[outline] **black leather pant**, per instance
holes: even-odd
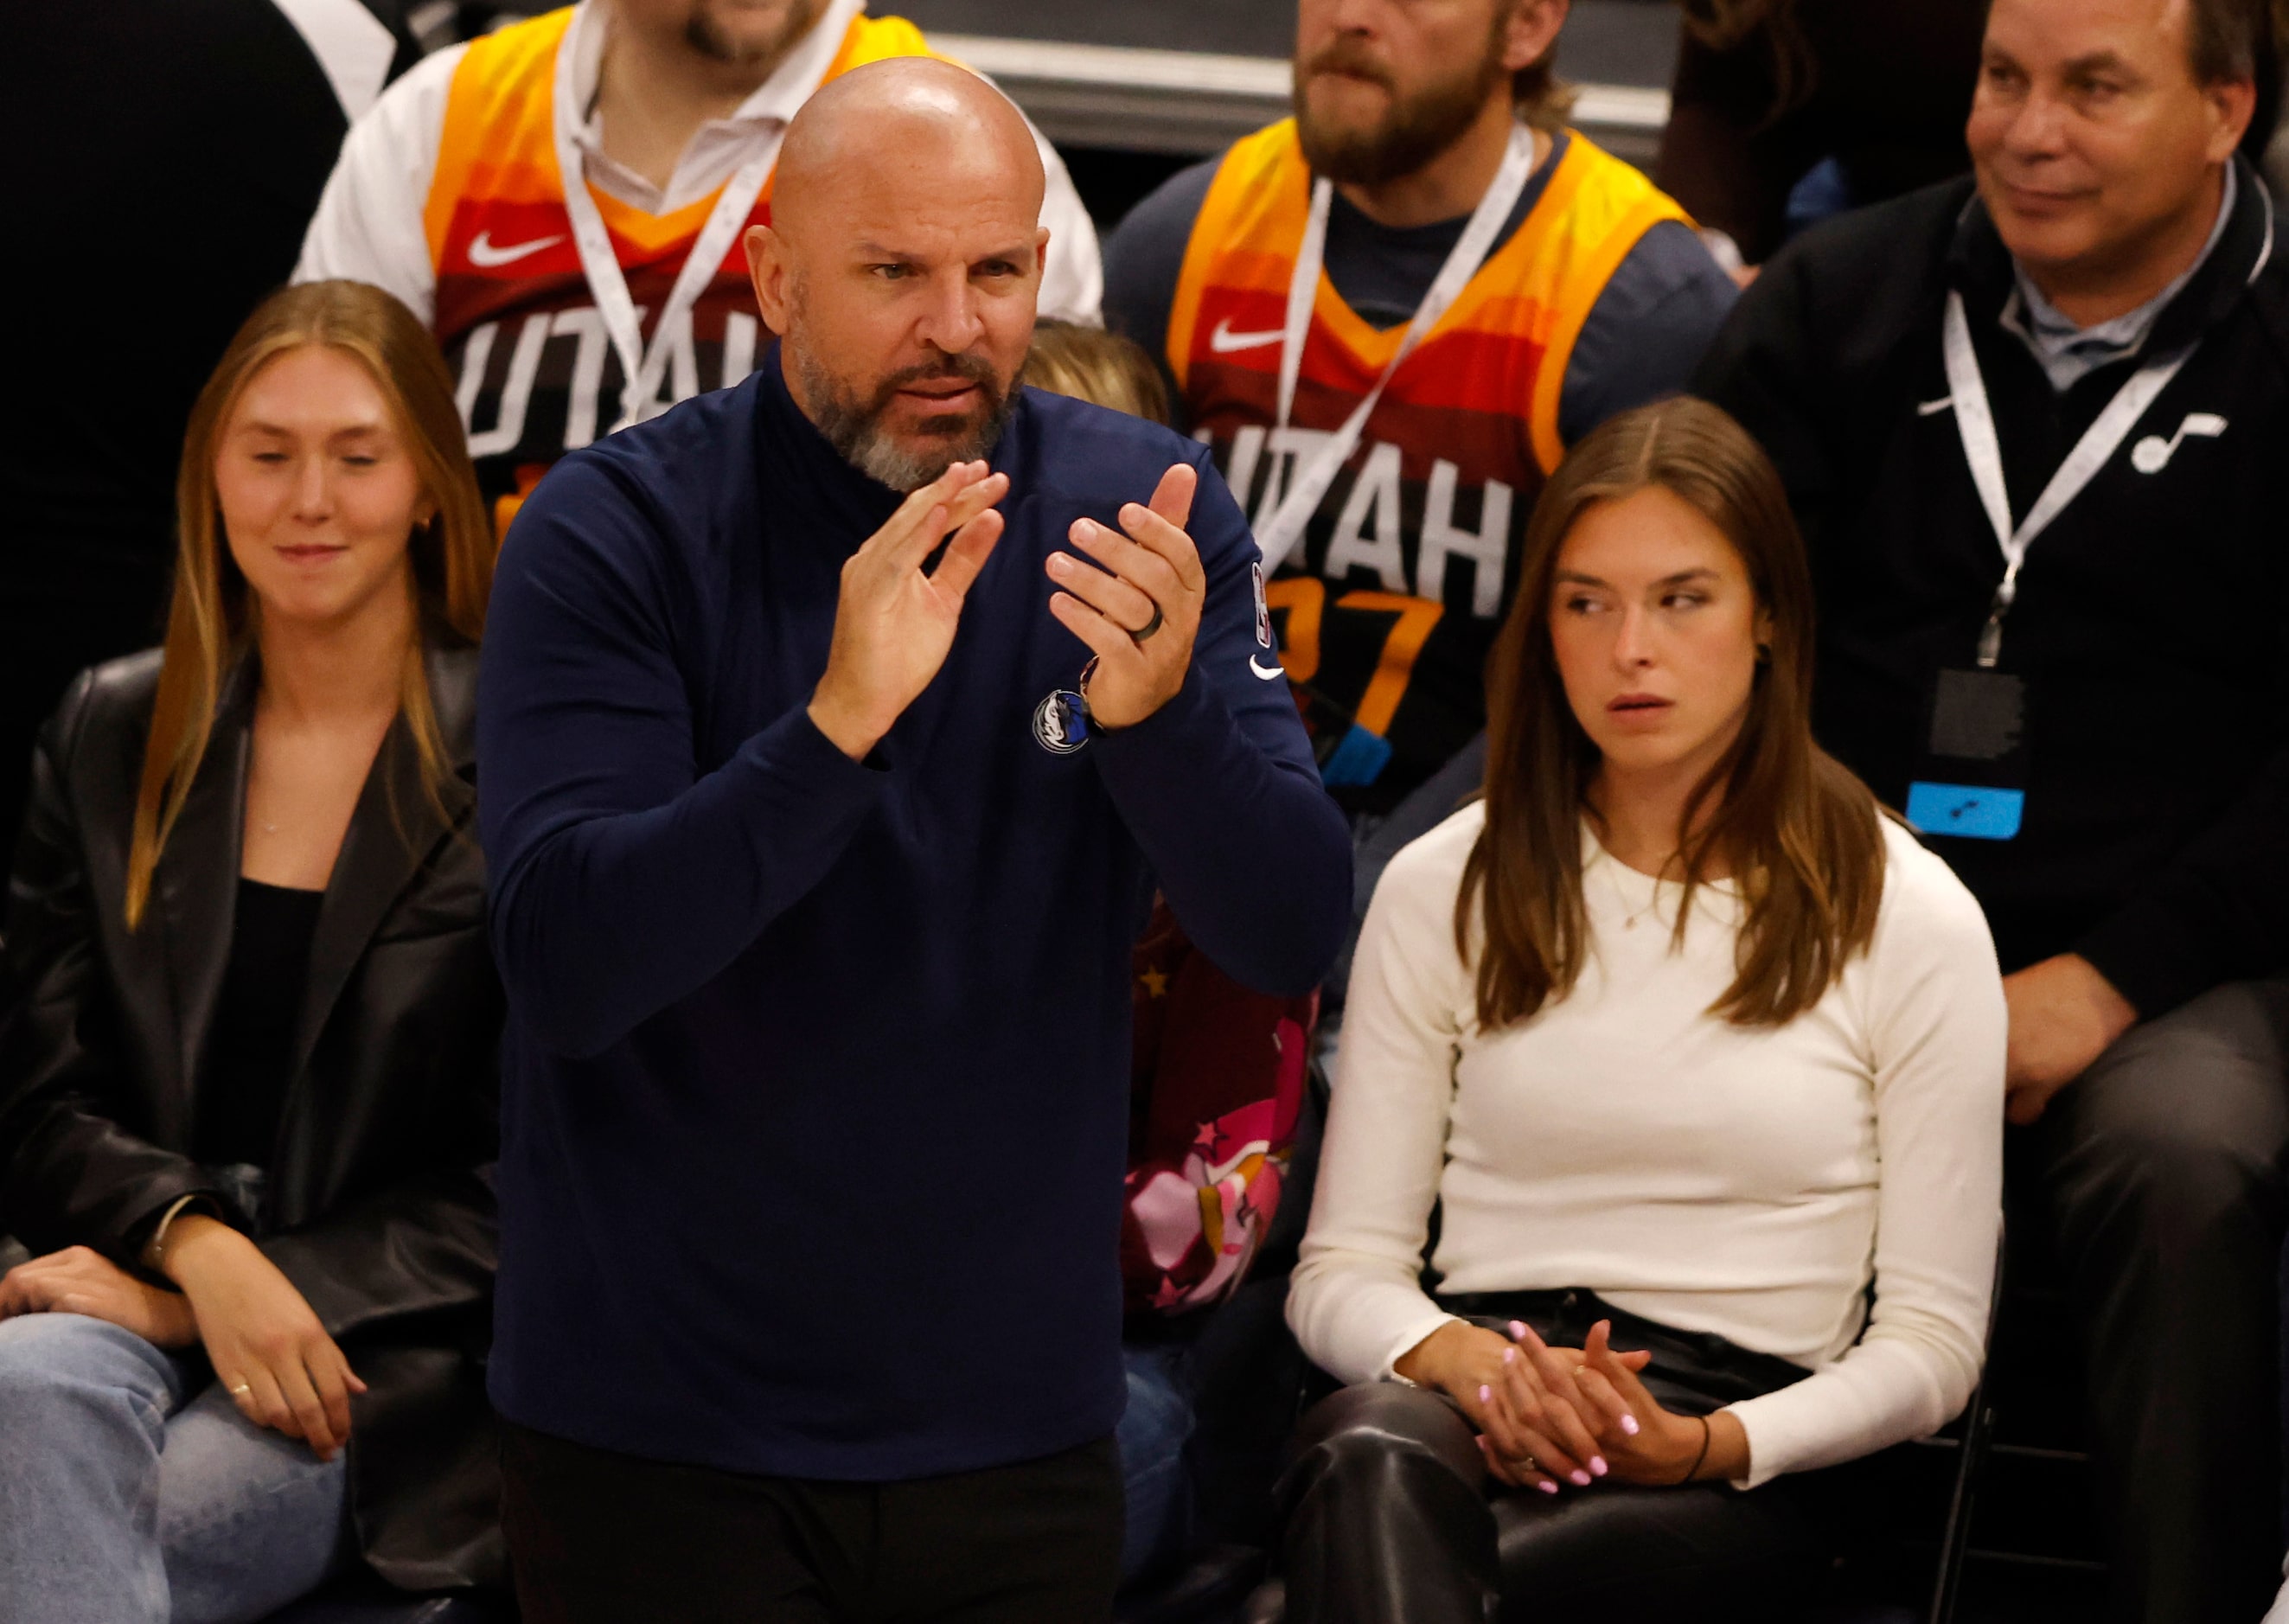
[[[2087,1339],[2093,1442],[2105,1517],[2112,1617],[2127,1624],[2245,1624],[2261,1614],[2280,1581],[2280,1433],[2272,1421],[2282,1395],[2276,1275],[2289,1201],[2289,980],[2229,983],[2129,1032],[2057,1097],[2025,1142],[2014,1144],[2014,1174],[2038,1173],[2056,1224],[2070,1295]]]
[[[1505,1489],[1485,1474],[1470,1422],[1442,1396],[1392,1383],[1345,1388],[1306,1416],[1278,1492],[1283,1515],[1284,1617],[1293,1624],[1486,1624],[1500,1620],[1573,1616],[1617,1619],[1769,1620],[1786,1617],[1816,1581],[1831,1549],[1829,1509],[1834,1475],[1776,1480],[1748,1493],[1718,1484],[1671,1489],[1611,1485],[1551,1497]],[[1615,1346],[1655,1352],[1643,1380],[1667,1408],[1698,1414],[1780,1388],[1806,1373],[1712,1337],[1679,1333],[1613,1310],[1586,1291],[1443,1299],[1444,1307],[1496,1325],[1521,1318],[1552,1342],[1578,1346],[1598,1318],[1614,1319]],[[1249,1608],[1251,1624],[1283,1617],[1276,1584]]]

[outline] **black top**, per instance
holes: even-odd
[[[212,1165],[248,1164],[267,1168],[273,1157],[307,979],[310,951],[324,892],[275,886],[241,877],[228,959],[200,1092],[196,1147],[198,1160]]]
[[[2030,548],[2001,647],[2001,668],[2025,682],[2026,793],[2023,828],[2012,840],[1929,838],[1985,908],[2006,973],[2060,952],[2079,952],[2149,1019],[2212,986],[2277,969],[2289,937],[2289,635],[2277,607],[2289,589],[2289,463],[2276,449],[2289,442],[2289,278],[2261,180],[2245,165],[2234,215],[2215,251],[2158,318],[2146,353],[2200,345],[2096,477]],[[2024,515],[2078,438],[2143,357],[2115,362],[2061,394],[1998,318],[2014,284],[2011,260],[1967,182],[1958,181],[1829,222],[1783,250],[1743,298],[1699,380],[1699,392],[1734,412],[1771,453],[1786,483],[1811,556],[1820,616],[1814,725],[1822,743],[1895,807],[1924,768],[1935,673],[1970,666],[2004,562],[1962,451],[1941,350],[1945,293],[1960,288],[1989,394],[2014,515]],[[2172,441],[2194,414],[2214,415],[2223,432]]]

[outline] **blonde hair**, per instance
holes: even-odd
[[[473,647],[481,638],[497,547],[467,450],[450,373],[428,331],[404,305],[379,289],[346,280],[285,289],[262,303],[235,336],[190,411],[177,485],[178,558],[163,661],[133,818],[125,888],[125,922],[136,929],[147,908],[155,871],[207,750],[225,677],[251,644],[257,604],[226,545],[214,475],[222,434],[246,386],[271,361],[308,345],[332,348],[362,362],[387,402],[435,513],[411,534],[410,558],[419,612],[403,655],[400,703],[419,754],[425,788],[435,804],[452,769],[438,728],[422,656],[429,641]]]
[[[1103,330],[1047,319],[1038,323],[1022,377],[1023,383],[1167,425],[1170,420],[1168,394],[1161,377],[1148,354],[1132,340]]]

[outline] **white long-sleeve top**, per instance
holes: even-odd
[[[1475,1020],[1474,965],[1456,950],[1452,925],[1463,869],[1484,820],[1475,804],[1398,854],[1376,892],[1355,959],[1315,1206],[1288,1302],[1288,1319],[1312,1359],[1349,1382],[1389,1379],[1394,1361],[1450,1318],[1418,1281],[1433,1198],[1442,1205],[1435,1270],[1453,1294],[1585,1286],[1628,1312],[1801,1365],[1814,1373],[1785,1389],[1731,1406],[1751,1443],[1750,1486],[1786,1472],[1838,1463],[1934,1430],[1961,1411],[1980,1373],[1999,1220],[2006,1013],[1994,951],[1980,907],[1944,864],[1887,820],[1886,879],[1874,938],[1814,1008],[1781,1028],[1737,1026],[1708,1013],[1733,980],[1741,902],[1729,883],[1700,888],[1682,947],[1671,946],[1679,888],[1628,869],[1585,832],[1583,894],[1592,949],[1574,992],[1524,1022],[1488,1033]]]

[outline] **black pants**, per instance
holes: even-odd
[[[1307,1415],[1280,1489],[1286,1618],[1292,1624],[1481,1624],[1498,1619],[1784,1619],[1815,1582],[1831,1550],[1836,1474],[1777,1480],[1746,1494],[1719,1484],[1667,1489],[1613,1485],[1552,1498],[1505,1489],[1486,1475],[1469,1421],[1443,1396],[1393,1384],[1345,1388]],[[1496,1325],[1523,1318],[1552,1342],[1578,1346],[1599,1318],[1613,1319],[1615,1345],[1655,1353],[1642,1380],[1667,1408],[1699,1414],[1783,1387],[1806,1374],[1800,1367],[1740,1349],[1719,1337],[1679,1333],[1613,1309],[1585,1291],[1442,1299],[1450,1310]],[[1261,1594],[1248,1613],[1252,1624],[1283,1616],[1272,1596]]]
[[[2130,1032],[2057,1097],[2019,1154],[2033,1153],[2058,1231],[2071,1302],[2087,1340],[2093,1438],[2107,1524],[2114,1617],[2140,1624],[2206,1624],[2258,1619],[2280,1583],[2280,1370],[2276,1277],[2285,1224],[2284,1166],[2289,1159],[2289,981],[2226,985]]]
[[[994,1624],[1105,1624],[1118,1577],[1122,1534],[1122,1486],[1117,1448],[1110,1437],[1041,1461],[931,1479],[875,1485],[770,1478],[644,1461],[504,1424],[504,1523],[525,1624],[849,1624],[928,1620]]]

